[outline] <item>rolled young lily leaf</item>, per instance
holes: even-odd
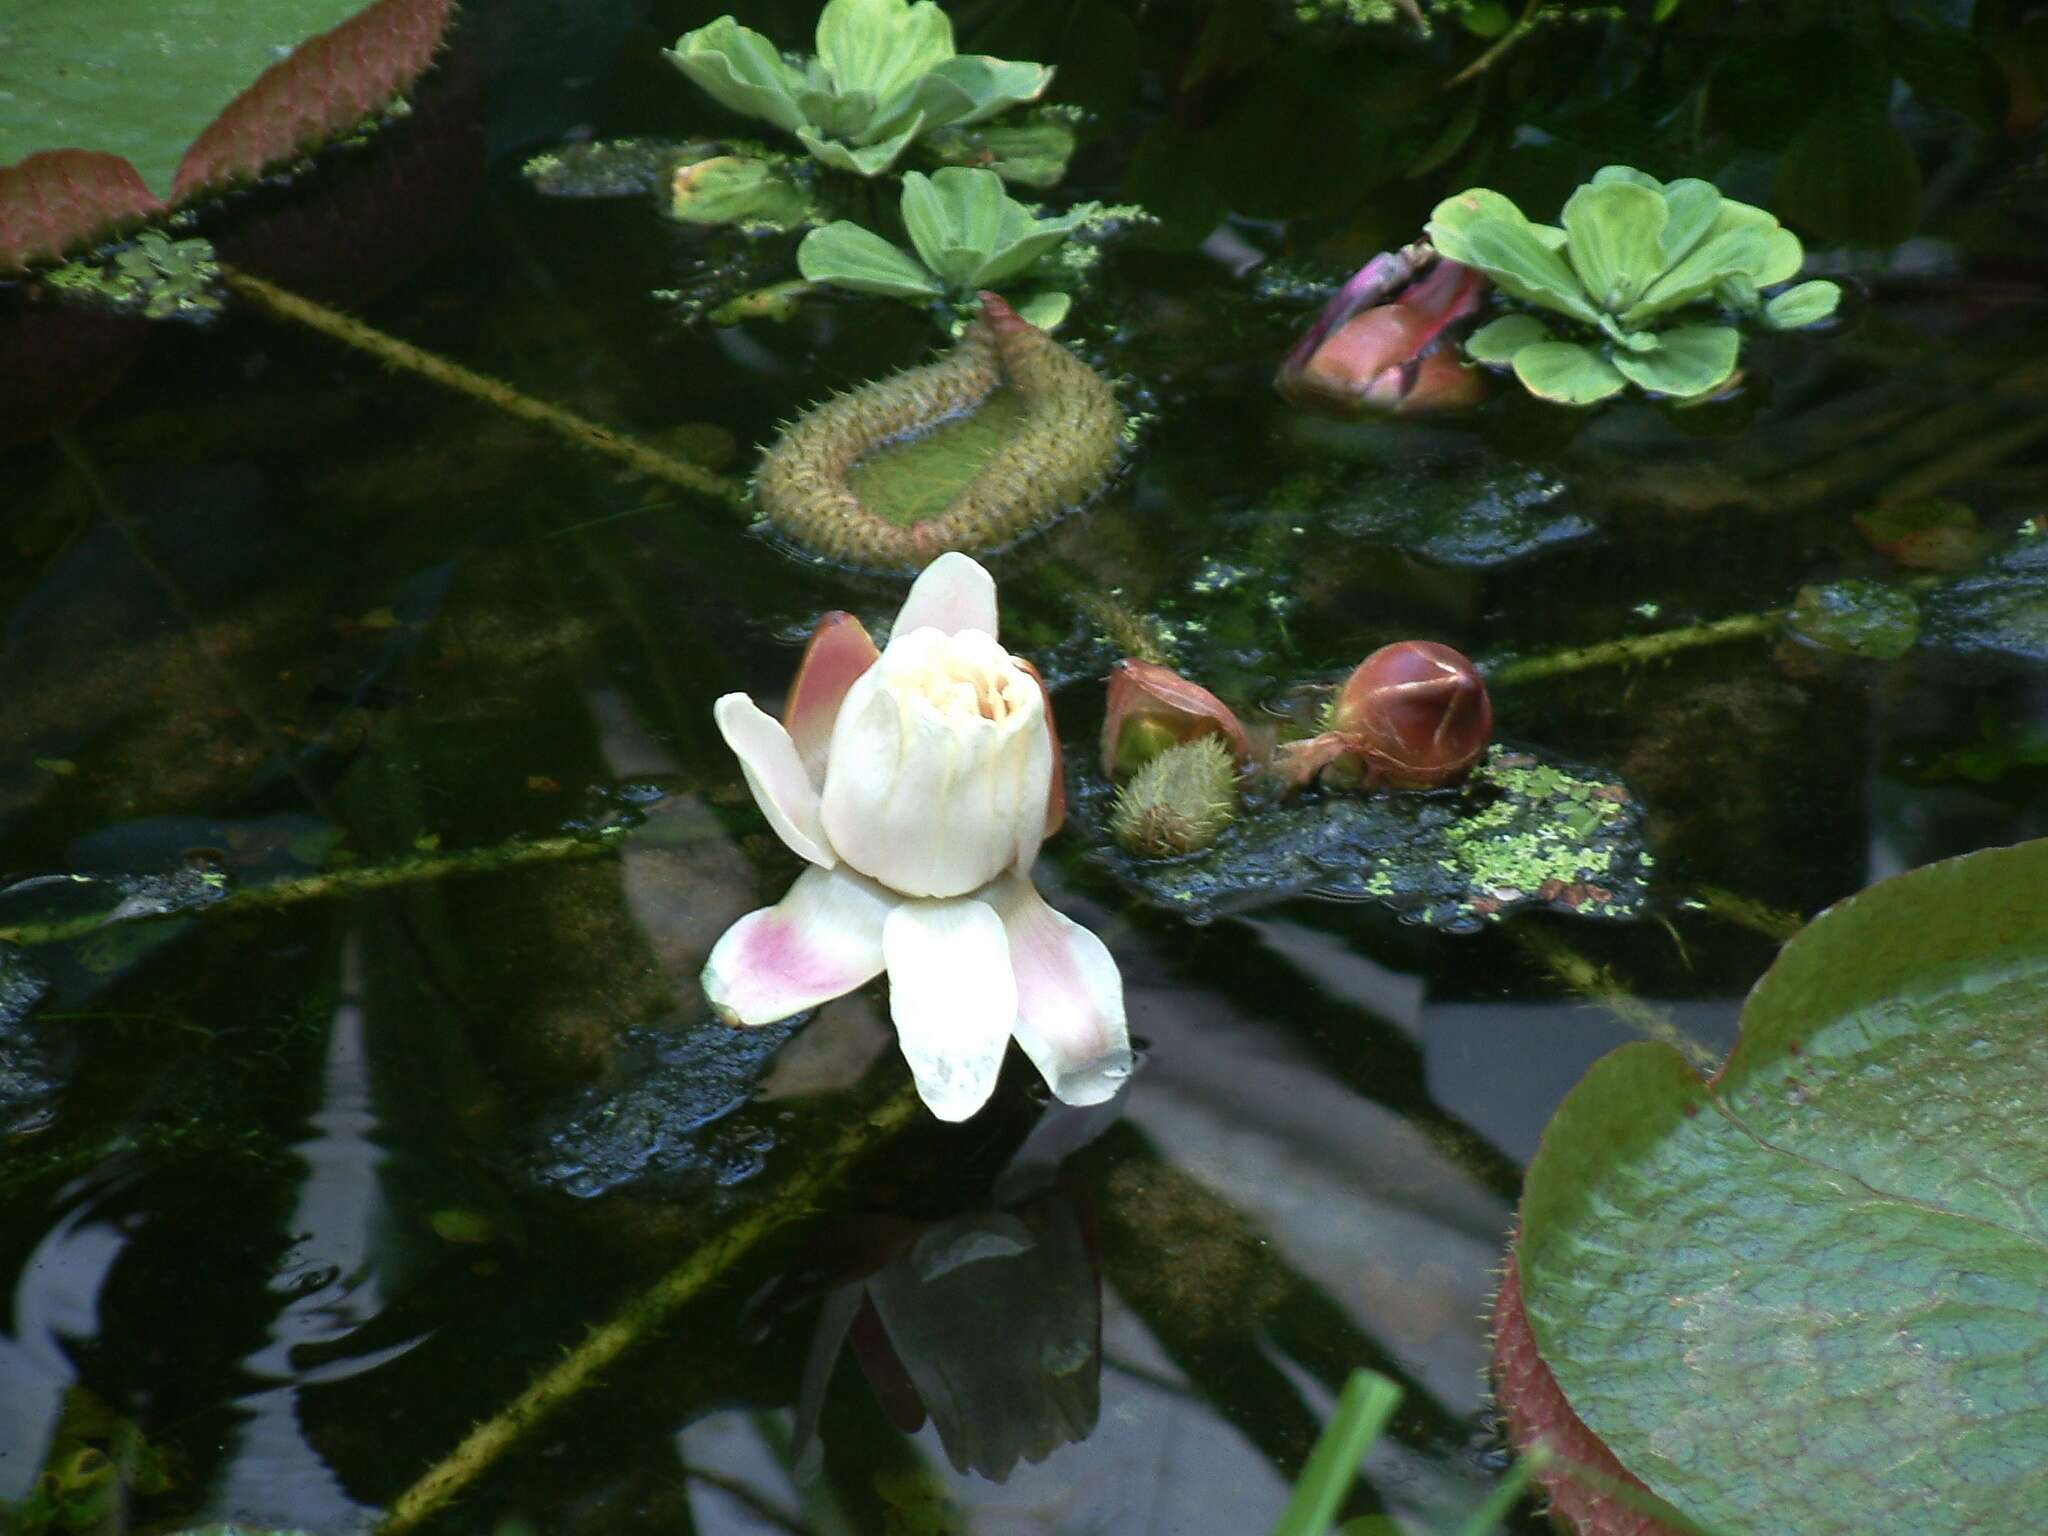
[[[808,233],[798,249],[798,268],[806,279],[857,291],[911,299],[943,298],[945,286],[911,257],[880,236],[850,221],[840,220]]]
[[[1774,329],[1793,329],[1813,324],[1834,313],[1840,298],[1840,289],[1835,283],[1824,280],[1813,280],[1796,285],[1774,297],[1764,307],[1764,320]]]
[[[1728,326],[1686,326],[1654,334],[1657,345],[1654,350],[1636,352],[1617,350],[1611,359],[1614,369],[1642,389],[1681,400],[1706,394],[1724,385],[1734,372],[1740,343],[1739,332]]]
[[[1610,397],[1626,387],[1626,380],[1616,367],[1590,348],[1574,343],[1550,341],[1523,346],[1512,357],[1516,378],[1533,394],[1558,404],[1589,405]]]

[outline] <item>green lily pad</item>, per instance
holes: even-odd
[[[1585,769],[1495,745],[1458,791],[1434,793],[1338,794],[1244,811],[1208,849],[1168,862],[1134,859],[1108,845],[1106,790],[1095,782],[1073,788],[1069,805],[1078,822],[1091,823],[1110,873],[1143,899],[1196,921],[1306,895],[1379,902],[1408,918],[1452,931],[1470,931],[1526,906],[1625,920],[1641,915],[1652,857],[1644,850],[1640,809],[1623,787]]]
[[[1512,360],[1516,376],[1531,393],[1558,404],[1589,405],[1612,396],[1626,387],[1626,381],[1616,367],[1590,348],[1570,342],[1542,342],[1518,348]]]
[[[1802,637],[1826,649],[1879,660],[1894,660],[1911,649],[1919,633],[1919,609],[1911,595],[1874,581],[1851,579],[1832,583],[1810,585],[1800,590],[1790,615],[1790,626]]]
[[[1932,1536],[2036,1530],[2048,1501],[2048,1216],[2039,1200],[2048,1172],[2048,840],[1956,858],[1891,879],[1827,911],[1789,944],[1745,1004],[1740,1045],[1710,1084],[1663,1044],[1628,1045],[1598,1062],[1560,1108],[1528,1173],[1518,1260],[1524,1303],[1539,1348],[1574,1411],[1634,1475],[1692,1519],[1728,1536],[1854,1536],[1907,1524]]]
[[[0,37],[0,271],[62,254],[120,225],[158,216],[168,208],[306,153],[379,111],[429,64],[452,8],[449,0],[279,0],[254,8],[234,0],[9,0]]]

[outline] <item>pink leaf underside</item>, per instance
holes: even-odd
[[[352,128],[410,86],[429,65],[452,16],[454,0],[377,0],[348,21],[306,40],[239,94],[187,149],[179,165],[169,203],[159,201],[125,158],[99,151],[62,148],[40,152],[0,170],[0,273],[21,272],[30,262],[54,260],[125,228],[156,218],[173,207],[296,158]]]
[[[880,655],[864,627],[849,612],[833,611],[820,618],[802,658],[785,705],[783,720],[812,782],[822,788],[827,751],[841,703],[852,685]]]
[[[946,552],[931,562],[915,580],[898,614],[892,635],[906,635],[917,629],[930,627],[950,635],[973,629],[997,638],[997,590],[990,574],[972,558],[959,552]]]
[[[1521,1453],[1540,1440],[1557,1459],[1536,1473],[1535,1480],[1549,1498],[1553,1515],[1579,1536],[1681,1536],[1672,1528],[1621,1502],[1603,1487],[1574,1474],[1575,1470],[1594,1473],[1604,1482],[1648,1492],[1574,1412],[1538,1350],[1523,1307],[1514,1252],[1510,1249],[1493,1309],[1493,1371],[1496,1393],[1513,1447]]]

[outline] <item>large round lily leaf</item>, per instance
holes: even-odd
[[[431,60],[452,9],[452,0],[280,0],[253,7],[239,0],[13,0],[0,15],[0,273],[61,254],[110,231],[303,154],[358,124],[411,84]]]
[[[1665,1045],[1628,1045],[1598,1063],[1560,1109],[1529,1172],[1519,1261],[1526,1312],[1540,1350],[1574,1411],[1636,1477],[1695,1521],[1719,1532],[1851,1536],[1907,1524],[1921,1534],[2039,1530],[2048,1507],[2048,972],[2048,840],[1958,858],[1892,879],[1831,909],[1789,944],[1745,1004],[1740,1045],[1710,1084]]]

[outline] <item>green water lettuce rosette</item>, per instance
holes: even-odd
[[[1054,218],[1041,218],[1006,194],[1000,177],[990,170],[946,167],[928,177],[915,171],[904,174],[900,210],[915,256],[859,224],[841,219],[809,233],[798,249],[798,266],[804,278],[850,290],[918,301],[963,297],[985,289],[1004,289],[1024,276],[1086,222],[1092,211],[1084,206]],[[1069,294],[1049,291],[1020,300],[1019,312],[1043,329],[1058,322],[1068,308]]]
[[[1607,166],[1571,195],[1556,226],[1531,222],[1509,198],[1479,187],[1440,202],[1427,226],[1430,240],[1441,255],[1484,272],[1501,292],[1545,314],[1518,312],[1497,319],[1470,336],[1466,351],[1477,362],[1509,366],[1531,394],[1559,403],[1588,406],[1630,386],[1677,399],[1704,397],[1724,387],[1735,374],[1741,338],[1733,318],[1788,330],[1812,324],[1834,312],[1841,293],[1834,283],[1817,280],[1786,287],[1804,262],[1800,241],[1765,210],[1723,196],[1711,183],[1691,177],[1665,183],[1627,166]]]
[[[1044,94],[1054,72],[1045,65],[956,53],[950,18],[930,0],[828,0],[816,25],[816,54],[794,63],[767,38],[728,15],[683,36],[668,56],[689,78],[727,109],[766,121],[798,138],[812,157],[827,166],[870,178],[887,173],[915,139],[943,128],[971,126]]]

